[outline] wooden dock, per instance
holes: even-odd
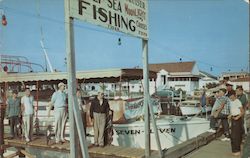
[[[242,158],[250,158],[250,131],[249,131],[244,143],[243,148],[243,152],[242,150],[243,153]]]
[[[195,151],[203,146],[207,145],[208,144],[212,141],[221,136],[222,134],[222,132],[220,131],[217,133],[212,133],[206,132],[194,138],[190,139],[187,141],[170,148],[166,151],[164,153],[164,158],[177,158],[182,157],[194,151]],[[152,156],[152,157],[156,157],[157,155],[155,151]]]
[[[144,156],[144,149],[132,148],[125,147],[113,146],[97,147],[89,146],[89,153],[91,158],[104,158],[102,157],[109,158],[143,158]],[[69,142],[63,143],[62,145],[58,144],[55,144],[55,142],[51,142],[48,146],[46,143],[46,141],[45,137],[33,137],[35,138],[31,142],[27,143],[23,140],[19,139],[4,139],[5,148],[6,147],[15,147],[19,149],[31,148],[49,151],[53,151],[62,152],[66,154],[70,153],[70,146]]]
[[[113,146],[105,146],[104,148],[98,147],[89,146],[89,151],[90,157],[97,158],[104,158],[102,157],[109,158],[141,158],[145,157],[144,154],[144,149]],[[49,145],[46,144],[46,140],[44,136],[36,136],[31,142],[27,143],[23,140],[19,139],[9,139],[5,138],[4,143],[6,147],[14,147],[23,149],[28,148],[34,148],[36,149],[45,150],[61,152],[68,154],[70,150],[69,142],[65,143],[61,144],[63,145],[53,143],[51,141]],[[189,140],[181,144],[175,146],[165,151],[164,152],[164,157],[171,158],[175,158],[180,157],[195,150],[200,147],[207,144],[219,136],[220,133],[215,134],[206,132],[207,133],[202,134],[195,138]],[[152,157],[159,157],[157,151],[152,151]]]
[[[202,134],[197,137],[175,146],[165,151],[164,152],[164,157],[169,158],[176,158],[180,157],[191,158],[198,158],[202,157],[207,158],[236,158],[231,155],[231,148],[230,141],[224,142],[220,140],[221,132],[215,134],[207,132]],[[133,148],[114,146],[105,146],[104,148],[98,147],[89,146],[89,153],[91,158],[144,158],[144,149]],[[24,140],[18,139],[5,139],[4,142],[6,147],[14,147],[23,149],[28,148],[32,148],[44,150],[49,151],[62,152],[68,155],[70,150],[69,142],[65,143],[61,145],[52,142],[47,146],[45,137],[39,137],[35,137],[33,141],[27,144]],[[250,137],[248,134],[248,138],[245,144],[248,144],[248,146],[245,145],[245,153],[248,153],[250,148]],[[152,157],[156,158],[159,157],[157,151],[152,151]],[[249,157],[243,157],[245,158],[250,158]]]
[[[221,138],[224,138],[222,137],[219,138],[213,141],[207,145],[200,148],[200,149],[193,152],[185,156],[185,158],[237,158],[237,157],[232,155],[231,146],[231,142],[229,141],[221,141]],[[248,136],[245,140],[245,141],[242,145],[242,155],[238,157],[246,158],[250,158],[250,134],[248,134]]]
[[[232,155],[231,148],[231,146],[230,141],[221,141],[220,138],[211,142],[205,146],[202,147],[195,151],[191,153],[184,157],[187,158],[236,158],[236,157]]]

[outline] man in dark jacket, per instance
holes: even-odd
[[[110,109],[108,101],[104,98],[104,93],[102,92],[98,92],[98,94],[96,98],[91,102],[90,112],[90,116],[94,124],[94,145],[97,146],[103,147],[104,145],[104,133],[106,121],[107,114],[108,114]]]
[[[8,98],[7,103],[6,116],[9,118],[10,122],[10,137],[11,139],[16,136],[17,136],[17,125],[19,122],[19,116],[21,116],[21,106],[20,99],[17,97],[18,93],[15,89],[12,93],[12,97]]]

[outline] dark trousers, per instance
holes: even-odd
[[[237,120],[232,119],[231,126],[231,142],[232,152],[238,152],[240,151],[240,147],[242,140],[242,118],[241,118]]]
[[[224,133],[228,138],[229,136],[229,128],[228,117],[227,119],[228,115],[222,114],[220,113],[216,119],[214,116],[211,116],[210,121],[210,128],[215,129],[217,128],[216,124],[220,118],[221,121],[224,132]]]
[[[217,129],[217,125],[216,125],[218,121],[217,118],[216,118],[213,116],[211,116],[210,119],[210,128],[216,130]]]
[[[19,123],[19,119],[18,116],[11,116],[13,117],[9,117],[10,125],[10,136],[12,137],[17,136],[17,124]]]

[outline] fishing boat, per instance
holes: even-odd
[[[145,144],[144,132],[143,109],[143,98],[126,99],[126,100],[120,98],[118,99],[109,99],[110,107],[114,112],[113,119],[113,132],[114,132],[112,145],[127,146],[140,148],[144,148]],[[48,111],[47,105],[51,96],[48,96],[41,101],[39,98],[41,96],[40,92],[45,88],[51,88],[60,82],[66,82],[67,76],[67,72],[54,72],[50,73],[46,72],[32,72],[28,73],[1,73],[0,86],[2,91],[14,88],[19,88],[22,86],[28,86],[32,88],[35,101],[34,105],[37,110],[35,115],[39,120],[39,127],[44,128],[50,124],[54,124],[53,111],[50,117],[46,116]],[[161,102],[153,97],[156,100],[150,103],[156,107],[154,111],[157,117],[156,122],[157,127],[160,137],[162,148],[168,148],[192,138],[208,130],[209,128],[209,121],[204,118],[194,117],[188,117],[160,115]],[[142,69],[110,69],[108,70],[84,71],[77,72],[76,76],[79,87],[83,84],[90,83],[103,83],[122,82],[132,80],[142,80]],[[88,117],[89,111],[87,113],[87,120],[88,124],[87,133],[88,134],[87,139],[93,144],[93,131],[91,119]],[[153,133],[157,131],[150,130],[152,140],[151,143],[152,149],[157,149],[157,148]],[[91,98],[85,98],[87,106],[86,104],[87,110],[90,106]],[[149,79],[156,78],[156,72],[150,72]],[[67,126],[66,133],[69,133],[69,126]],[[139,109],[142,111],[138,113],[134,112]],[[128,115],[128,111],[133,112]],[[53,91],[56,89],[50,89]],[[49,94],[47,91],[45,94]]]
[[[112,144],[116,146],[132,147],[139,148],[145,148],[145,143],[144,114],[143,99],[134,99],[132,100],[119,100],[115,102],[120,106],[114,106],[114,101],[111,101],[111,109],[116,110],[113,120],[113,127],[114,131],[113,140]],[[156,123],[161,143],[161,148],[169,148],[184,142],[201,134],[205,132],[209,129],[209,121],[205,118],[194,116],[189,117],[185,116],[161,115],[161,104],[158,98],[151,97],[151,105],[156,119]],[[157,150],[157,143],[154,137],[154,132],[152,128],[150,129],[151,141],[151,149]],[[88,131],[92,136],[94,132],[92,128],[88,128]],[[91,140],[93,143],[93,138]]]

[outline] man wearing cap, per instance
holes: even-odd
[[[218,119],[220,119],[222,120],[222,124],[224,131],[225,136],[228,137],[229,137],[229,126],[228,122],[227,117],[229,114],[229,101],[228,97],[225,96],[226,91],[227,90],[223,88],[219,90],[218,97],[215,102],[212,109],[210,121],[210,127],[211,129],[207,131],[210,132],[216,132],[216,124]],[[228,114],[227,115],[224,113],[228,112]],[[225,110],[224,110],[226,107],[227,111]],[[224,111],[222,114],[223,109]]]
[[[226,92],[224,88],[224,91],[226,99],[226,101],[221,107],[221,111],[218,117],[220,120],[221,118],[222,124],[224,131],[225,138],[221,139],[224,141],[228,141],[230,136],[229,128],[228,117],[230,114],[230,103],[229,96],[233,90],[232,89],[232,85],[230,85],[226,87],[228,88],[227,89]],[[231,86],[231,88],[229,87]]]
[[[51,100],[51,104],[55,105],[54,106],[54,110],[55,124],[55,139],[56,143],[63,143],[64,139],[63,137],[64,131],[63,132],[64,124],[64,120],[66,116],[66,93],[64,92],[65,88],[65,84],[61,82],[61,83],[58,84],[58,89],[57,91],[53,93]]]
[[[9,118],[10,124],[10,137],[11,139],[16,136],[17,136],[17,127],[16,127],[19,122],[19,116],[21,116],[21,104],[20,99],[16,96],[18,96],[18,92],[15,90],[12,91],[12,95],[9,99],[8,97],[7,103],[6,114],[7,118]]]
[[[241,102],[244,109],[248,108],[247,107],[248,101],[246,96],[243,92],[243,87],[241,86],[237,86],[236,89],[236,93],[237,97]]]
[[[233,85],[232,82],[228,81],[226,84],[226,91],[227,89],[226,96],[228,97],[230,93],[233,89]]]
[[[100,91],[99,91],[97,96],[91,103],[90,112],[90,116],[94,124],[94,145],[97,146],[103,147],[104,145],[104,132],[106,121],[106,117],[110,110],[109,104],[107,100],[104,97],[104,93]]]
[[[24,95],[21,99],[21,109],[23,117],[24,133],[26,142],[30,142],[32,138],[33,132],[33,118],[34,110],[33,103],[34,99],[32,95],[30,93],[30,89],[28,88],[26,88],[25,93],[25,97]]]

